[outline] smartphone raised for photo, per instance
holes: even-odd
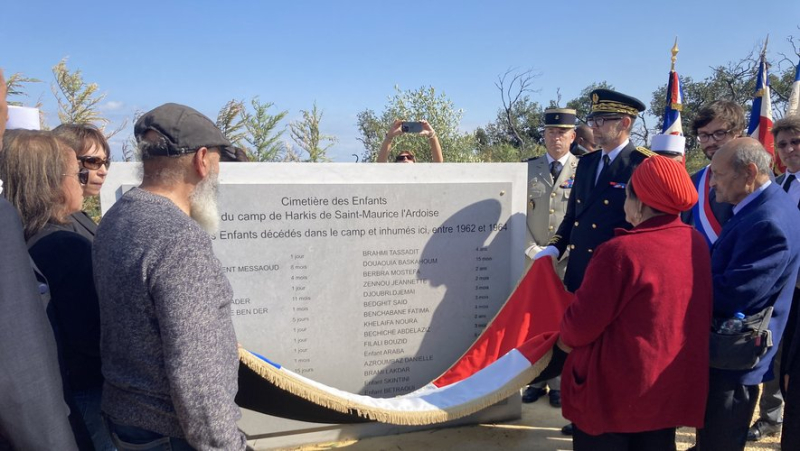
[[[401,128],[403,133],[412,133],[417,134],[423,131],[422,124],[421,122],[402,122]]]

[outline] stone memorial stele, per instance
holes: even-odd
[[[470,164],[221,163],[219,199],[220,229],[213,237],[215,251],[236,293],[231,312],[238,339],[244,347],[311,379],[342,390],[378,397],[393,397],[414,391],[438,377],[465,352],[507,299],[523,271],[526,183],[526,165],[521,163]],[[240,426],[258,449],[404,432],[423,428],[372,423],[349,425],[316,424],[278,418],[244,410]],[[134,163],[113,164],[100,196],[104,213],[127,189],[139,185],[140,166]],[[516,396],[453,424],[514,419],[520,416],[520,398]]]

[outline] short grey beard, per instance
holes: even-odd
[[[217,197],[219,184],[218,177],[218,172],[212,172],[196,186],[189,199],[191,211],[190,215],[204,230],[210,234],[215,234],[218,230],[220,221],[218,212]]]

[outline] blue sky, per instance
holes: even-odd
[[[116,125],[137,110],[147,110],[166,102],[187,103],[213,118],[228,100],[258,97],[276,104],[274,111],[289,110],[288,120],[295,120],[315,102],[324,112],[322,131],[340,140],[328,153],[336,161],[353,161],[351,154],[361,154],[364,148],[357,140],[356,114],[367,108],[381,112],[395,85],[407,90],[429,85],[444,93],[464,112],[461,129],[468,132],[493,120],[501,103],[494,81],[509,68],[531,69],[542,74],[533,82],[539,91],[532,99],[547,104],[559,88],[564,103],[593,82],[604,80],[649,104],[652,91],[667,81],[673,39],[679,37],[678,73],[700,79],[710,75],[710,66],[741,58],[770,35],[769,55],[793,54],[786,36],[800,37],[800,0],[781,0],[764,3],[736,1],[611,2],[457,1],[417,2],[317,1],[274,2],[207,1],[63,2],[26,1],[4,2],[0,25],[3,46],[0,63],[7,75],[17,72],[46,81],[28,86],[28,104],[41,100],[51,126],[57,125],[56,104],[50,89],[51,67],[67,56],[69,69],[81,69],[86,81],[98,83],[106,97],[101,108]],[[130,126],[111,143],[117,154],[120,141],[130,135]]]

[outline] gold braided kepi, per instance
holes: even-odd
[[[592,110],[591,115],[602,114],[613,114],[615,113],[629,115],[635,117],[646,109],[645,105],[639,100],[633,97],[608,89],[596,89],[590,94],[592,102]]]

